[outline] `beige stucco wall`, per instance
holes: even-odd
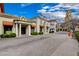
[[[13,22],[13,19],[11,18],[0,17],[1,20],[2,18],[2,21],[8,21]]]
[[[4,33],[3,21],[8,21],[13,22],[13,19],[10,18],[0,17],[0,35]]]
[[[15,33],[16,33],[16,26],[13,22],[12,32]]]
[[[55,22],[50,22],[50,28],[54,28],[54,32],[56,32],[56,27],[57,23]]]
[[[0,17],[0,35],[3,34],[3,26],[2,21],[3,21]]]
[[[79,31],[79,29],[77,25],[75,28],[75,31]]]

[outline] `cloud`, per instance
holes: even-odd
[[[44,6],[43,9],[47,9],[51,7],[48,6]]]
[[[59,9],[64,10],[62,9],[66,10],[71,9],[75,9],[75,10],[79,9],[79,4],[67,3],[64,3],[57,5],[51,8],[52,9],[57,10],[61,10]]]
[[[70,9],[72,10],[72,13],[74,17],[78,17],[79,18],[78,14],[79,15],[78,11],[79,13],[78,9],[79,11],[79,4],[75,3],[76,4],[72,3],[62,3],[54,6],[49,6],[51,5],[47,6],[45,6],[47,5],[43,6],[41,10],[38,10],[39,14],[40,13],[48,19],[57,19],[58,22],[58,20],[62,22],[64,21],[64,19],[65,15],[67,10]],[[73,11],[74,11],[74,12],[73,13]]]
[[[46,12],[41,14],[46,17],[48,19],[59,19],[63,20],[63,18],[64,18],[66,13],[64,12]]]
[[[59,4],[53,7],[51,8],[59,8],[65,6],[63,4]]]
[[[54,12],[53,15],[60,18],[64,18],[66,13],[64,12]]]
[[[42,13],[46,13],[46,10],[42,9],[41,10],[37,10],[37,12]]]
[[[75,9],[79,9],[79,4],[77,3],[65,3],[63,4],[65,8],[68,7],[66,8]]]
[[[54,9],[50,8],[52,9],[47,10],[50,11],[51,11],[51,12],[56,10]]]
[[[31,5],[33,3],[21,3],[21,7],[25,7]]]

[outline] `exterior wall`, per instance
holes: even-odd
[[[57,23],[55,22],[50,22],[50,29],[53,28],[54,30],[55,33],[56,31],[56,27]]]
[[[75,31],[79,31],[79,26],[76,26],[75,29]]]
[[[3,26],[3,22],[2,24],[3,21],[0,17],[0,35],[4,33],[4,32],[3,29],[4,31]]]
[[[44,23],[46,22],[44,20],[40,20],[40,25],[42,26],[46,25]],[[45,33],[45,28],[43,26],[42,31],[43,32]]]
[[[57,23],[55,21],[54,26],[55,31],[53,32],[56,32],[56,27]]]
[[[4,33],[4,30],[3,21],[8,21],[13,22],[13,19],[2,17],[0,17],[0,35]]]
[[[15,31],[16,27],[16,26],[13,22],[12,32],[15,33],[16,33],[16,29]]]
[[[50,22],[47,22],[48,28],[48,34],[50,30]]]
[[[25,25],[25,29],[26,27],[25,31],[26,30],[24,35],[26,36],[30,36],[31,34],[31,23],[24,22],[20,21],[15,21],[15,29],[16,37],[21,37],[22,35],[21,30],[22,32],[21,27],[22,29],[22,25]]]
[[[17,37],[21,36],[21,29],[22,25],[21,27],[22,24],[28,25],[25,27],[27,28],[26,31],[26,35],[29,35],[30,37],[31,33],[31,24],[33,24],[28,22],[27,24],[27,22],[19,21],[17,22],[16,20],[15,23],[13,23],[12,30],[12,32],[16,33]],[[39,18],[34,19],[36,20],[36,26],[35,30],[36,32],[40,32],[40,25],[44,26],[43,29],[44,34],[45,33],[49,32],[49,28],[47,31],[46,26],[46,25],[50,27],[50,23],[45,20],[42,20]],[[0,34],[3,34],[4,32],[4,30],[3,21],[14,22],[12,21],[15,19],[10,18],[0,17]]]
[[[36,24],[37,24],[36,28],[37,30],[35,31],[40,32],[40,26],[43,26],[42,31],[42,32],[47,33],[50,31],[48,30],[47,30],[45,25],[50,26],[48,21],[44,20],[43,20],[40,18],[36,18],[35,21],[36,19]]]
[[[10,18],[0,17],[1,20],[2,18],[2,21],[8,21],[13,22],[13,19]]]

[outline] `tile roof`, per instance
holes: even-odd
[[[21,18],[21,17],[14,16],[9,14],[0,13],[0,17],[12,18],[15,20],[13,21],[18,21],[29,22],[35,22],[35,20],[26,19],[26,17],[23,21]]]
[[[0,16],[2,17],[11,18],[15,18],[13,19],[18,18],[20,17],[14,16],[13,16],[9,14],[0,13]]]

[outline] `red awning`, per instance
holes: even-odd
[[[4,21],[3,24],[3,25],[8,26],[12,26],[13,24],[13,22]]]

